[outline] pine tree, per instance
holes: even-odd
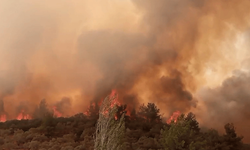
[[[142,104],[144,105],[140,106],[139,110],[138,115],[145,120],[145,121],[150,123],[161,122],[161,115],[159,113],[160,111],[154,103],[149,103],[146,105]]]
[[[40,103],[36,109],[34,113],[34,118],[43,118],[49,114],[53,112],[51,112],[49,111],[46,100],[44,99],[43,98],[40,102]]]
[[[169,150],[188,150],[186,149],[193,150],[200,150],[204,149],[202,147],[204,144],[202,140],[200,139],[199,138],[199,128],[198,123],[195,118],[195,116],[191,113],[190,113],[186,116],[183,114],[181,114],[178,118],[176,122],[172,121],[169,127],[168,126],[164,128],[165,129],[161,131],[162,138],[161,141],[164,148],[164,149]]]
[[[116,120],[116,114],[118,110],[117,103],[117,94],[111,95],[106,97],[102,103],[99,110],[99,118],[97,124],[96,130],[95,141],[94,149],[97,150],[118,150],[122,149],[122,142],[125,132],[125,127],[124,114],[122,114],[120,118]]]
[[[235,129],[234,125],[232,123],[228,123],[224,126],[226,134],[224,134],[224,140],[229,147],[231,147],[228,149],[233,150],[238,150],[242,149],[242,144],[243,146],[242,141],[243,137],[242,136],[238,136]]]

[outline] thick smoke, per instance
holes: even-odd
[[[70,109],[72,109],[71,106],[71,99],[67,98],[69,97],[64,97],[53,106],[57,109],[55,110],[59,111],[62,115],[66,116],[68,113],[69,112],[73,111]]]
[[[244,46],[239,46],[244,33],[248,31],[250,26],[249,15],[250,1],[246,0],[237,1],[231,0],[226,1],[208,0],[127,0],[121,1],[117,0],[69,1],[35,1],[30,0],[16,1],[2,0],[0,4],[0,42],[0,98],[4,103],[4,109],[13,119],[19,109],[28,106],[27,110],[32,112],[44,97],[51,107],[55,105],[67,116],[84,110],[91,101],[99,101],[103,98],[114,88],[118,91],[120,101],[129,105],[128,107],[138,107],[140,103],[155,102],[166,115],[178,110],[184,113],[194,109],[201,116],[209,116],[207,111],[198,111],[204,108],[211,108],[215,103],[214,112],[219,112],[229,100],[226,91],[236,87],[232,95],[241,97],[242,88],[246,90],[247,77],[243,78],[242,74],[236,77],[242,79],[242,84],[233,87],[230,83],[235,79],[227,78],[233,70],[242,69],[242,61],[245,67],[250,65],[244,61],[248,53]],[[236,113],[231,117],[235,118],[246,115],[237,103]],[[210,87],[210,90],[203,90],[202,96],[196,93],[202,87]],[[220,112],[219,116],[226,121],[231,121]],[[220,96],[219,102],[215,102],[214,95]],[[248,105],[247,101],[242,100],[242,106]],[[221,87],[216,86],[226,79]],[[246,126],[240,122],[236,126]],[[244,36],[245,41],[250,37]],[[204,122],[205,118],[198,118]],[[64,97],[68,98],[59,102]]]
[[[4,114],[5,112],[4,108],[4,104],[3,100],[0,100],[0,114]]]
[[[250,115],[249,106],[250,108],[250,91],[249,93],[250,85],[250,72],[244,72],[237,70],[239,71],[235,71],[234,75],[223,82],[221,86],[213,89],[207,88],[203,89],[198,93],[199,97],[203,100],[201,103],[201,108],[204,108],[200,110],[198,115],[202,120],[204,125],[215,128],[221,127],[222,128],[225,123],[231,122],[235,124],[237,128],[237,130],[240,134],[244,135],[244,140],[249,141],[250,139],[250,133],[249,129],[250,123],[249,119]]]

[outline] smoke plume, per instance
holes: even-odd
[[[249,14],[250,1],[246,0],[237,1],[231,0],[224,1],[210,0],[115,0],[51,1],[47,0],[35,2],[31,0],[17,1],[1,0],[0,5],[0,96],[4,103],[4,110],[9,113],[10,118],[15,118],[17,110],[25,108],[32,113],[41,100],[45,98],[49,106],[56,105],[66,115],[71,115],[78,112],[83,112],[91,101],[99,101],[114,89],[118,91],[120,101],[127,104],[129,108],[136,107],[141,103],[154,102],[167,115],[177,110],[185,113],[191,110],[197,113],[200,121],[205,124],[213,119],[225,122],[235,121],[240,133],[244,135],[244,131],[250,123],[246,118],[250,112],[245,108],[249,105],[247,92],[249,77],[249,73],[242,73],[249,65],[247,58],[249,51],[246,44],[249,39],[248,35],[250,25]],[[237,75],[231,76],[233,70],[240,70]],[[67,100],[61,100],[67,96]],[[215,128],[219,127],[214,123]]]
[[[237,128],[238,132],[244,135],[244,139],[249,142],[250,138],[250,133],[248,129],[250,125],[249,119],[250,115],[249,106],[250,108],[250,95],[249,91],[250,85],[250,72],[235,71],[234,75],[223,82],[221,86],[213,89],[207,88],[200,90],[199,95],[203,101],[201,103],[203,109],[199,111],[199,117],[202,118],[204,124],[212,128],[223,127],[223,125],[229,122],[234,123]]]

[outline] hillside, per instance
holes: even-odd
[[[164,148],[164,143],[169,145],[169,141],[173,140],[173,136],[177,136],[179,141],[185,141],[187,145],[185,146],[196,145],[200,144],[200,148],[207,150],[215,148],[220,149],[230,148],[228,150],[241,147],[241,137],[238,137],[232,124],[225,125],[226,134],[220,136],[216,130],[201,131],[197,121],[192,113],[190,113],[181,119],[177,120],[172,120],[171,124],[164,123],[161,118],[159,110],[155,105],[149,103],[137,112],[133,112],[125,117],[126,129],[125,137],[123,141],[125,149],[134,150],[159,150]],[[85,115],[81,113],[68,118],[59,117],[61,118],[56,118],[51,115],[46,115],[44,118],[28,120],[12,120],[0,123],[0,148],[4,150],[10,150],[14,149],[25,150],[92,150],[94,145],[93,137],[95,132],[95,127],[98,117],[93,111],[90,116]],[[185,127],[181,124],[183,120],[189,122],[191,126]],[[125,107],[121,106],[120,111],[116,114],[119,120],[119,112],[123,112]],[[249,145],[245,145],[245,149],[249,149]],[[175,131],[181,132],[181,135],[177,134]],[[196,134],[191,134],[191,131]],[[156,109],[149,109],[154,108]]]

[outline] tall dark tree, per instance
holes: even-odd
[[[227,132],[223,135],[224,139],[224,140],[229,147],[229,150],[238,150],[242,149],[242,144],[243,146],[242,141],[243,137],[237,135],[236,132],[234,125],[232,123],[228,123],[223,127],[225,128],[225,132]]]
[[[218,131],[214,129],[209,129],[209,130],[203,133],[201,133],[202,138],[203,136],[203,141],[205,141],[205,145],[202,147],[206,150],[229,150],[228,146],[226,144],[223,139],[223,137],[219,135]]]
[[[92,102],[89,107],[87,111],[88,115],[88,116],[90,119],[94,119],[94,120],[98,119],[99,113],[99,107],[98,102]]]
[[[52,112],[49,111],[46,100],[44,99],[42,100],[41,100],[40,104],[38,106],[35,111],[34,116],[36,118],[43,118],[48,115],[51,115]]]
[[[188,121],[192,130],[196,131],[196,133],[199,133],[200,129],[198,121],[197,121],[195,116],[191,111],[190,114],[189,112],[185,118],[186,121]]]
[[[138,116],[147,122],[151,123],[156,122],[161,122],[161,117],[160,113],[159,115],[160,111],[154,103],[149,103],[146,105],[143,104],[143,105],[139,107]]]
[[[199,136],[199,128],[198,123],[195,118],[195,116],[191,113],[190,113],[186,116],[183,114],[179,116],[176,122],[172,121],[170,124],[170,127],[166,126],[162,132],[161,131],[162,137],[161,142],[164,148],[164,149],[171,150],[185,150],[189,149],[196,150],[201,149],[202,146],[203,148],[204,142]]]
[[[220,136],[217,130],[211,129],[204,133],[202,133],[203,138],[206,144],[202,147],[206,150],[239,150],[243,149],[243,145],[241,141],[243,137],[241,137],[237,136],[234,125],[229,123],[224,126],[225,130],[225,134],[221,136],[221,134]]]

